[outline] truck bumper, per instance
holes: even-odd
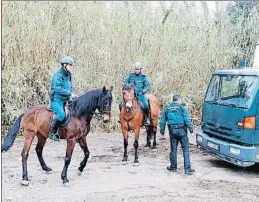
[[[218,139],[214,137],[210,137],[206,134],[201,131],[197,133],[196,137],[196,141],[198,148],[204,150],[211,155],[220,159],[228,162],[242,167],[246,167],[254,165],[254,164],[259,162],[259,147],[251,146],[243,146],[231,143],[226,142]]]

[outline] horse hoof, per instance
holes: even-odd
[[[146,149],[147,147],[150,148],[150,146],[151,145],[147,144],[145,146]]]
[[[52,169],[48,167],[47,167],[42,170],[47,171],[45,172],[49,174],[51,170],[52,172]]]
[[[51,168],[45,168],[42,170],[46,171],[46,174],[50,174],[52,170]]]
[[[127,163],[127,161],[122,161],[122,165],[126,165]]]
[[[150,148],[151,147],[144,147],[144,151],[148,151]]]
[[[29,185],[29,181],[27,180],[22,180],[21,184],[24,186],[28,186]]]
[[[70,184],[67,182],[68,183],[63,183],[64,188],[65,187],[69,187]]]
[[[64,179],[63,182],[64,186],[65,185],[70,181],[68,179]]]
[[[81,176],[82,174],[82,173],[79,169],[78,171],[78,175]]]
[[[133,166],[139,166],[139,162],[135,162],[134,161]]]
[[[151,150],[152,148],[152,152],[156,152],[157,151],[157,147],[152,147]]]

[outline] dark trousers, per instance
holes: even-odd
[[[184,163],[184,169],[187,170],[191,168],[190,162],[189,151],[189,142],[186,130],[185,131],[184,127],[180,127],[173,125],[169,125],[168,128],[169,128],[170,142],[171,149],[170,156],[171,167],[173,168],[177,168],[177,151],[178,143],[180,142],[183,151]]]

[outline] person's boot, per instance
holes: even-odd
[[[145,120],[144,121],[144,125],[150,125],[151,124],[149,118],[149,109],[144,109],[144,116]]]
[[[177,169],[170,166],[168,166],[167,169],[168,171],[173,172],[177,172]]]
[[[56,118],[52,120],[51,125],[51,129],[49,134],[49,138],[54,141],[60,141],[59,138],[56,137],[56,135],[58,128],[60,124],[60,121]]]
[[[186,169],[185,172],[185,174],[190,175],[192,175],[195,171],[196,170],[189,168],[191,169]]]

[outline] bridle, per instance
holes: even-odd
[[[135,95],[133,99],[128,99],[127,102],[124,98],[124,95],[123,98],[125,105],[126,110],[126,114],[131,112],[135,109],[136,111],[133,116],[128,119],[127,120],[124,116],[123,118],[127,123],[128,129],[130,129],[129,124],[129,123],[136,115],[138,111],[136,110],[139,106],[137,103],[137,107],[135,106],[134,105],[134,101],[137,101],[135,97]],[[130,111],[127,111],[127,108],[126,103],[128,102],[131,101],[132,103],[132,107]],[[124,94],[125,89],[123,92]]]

